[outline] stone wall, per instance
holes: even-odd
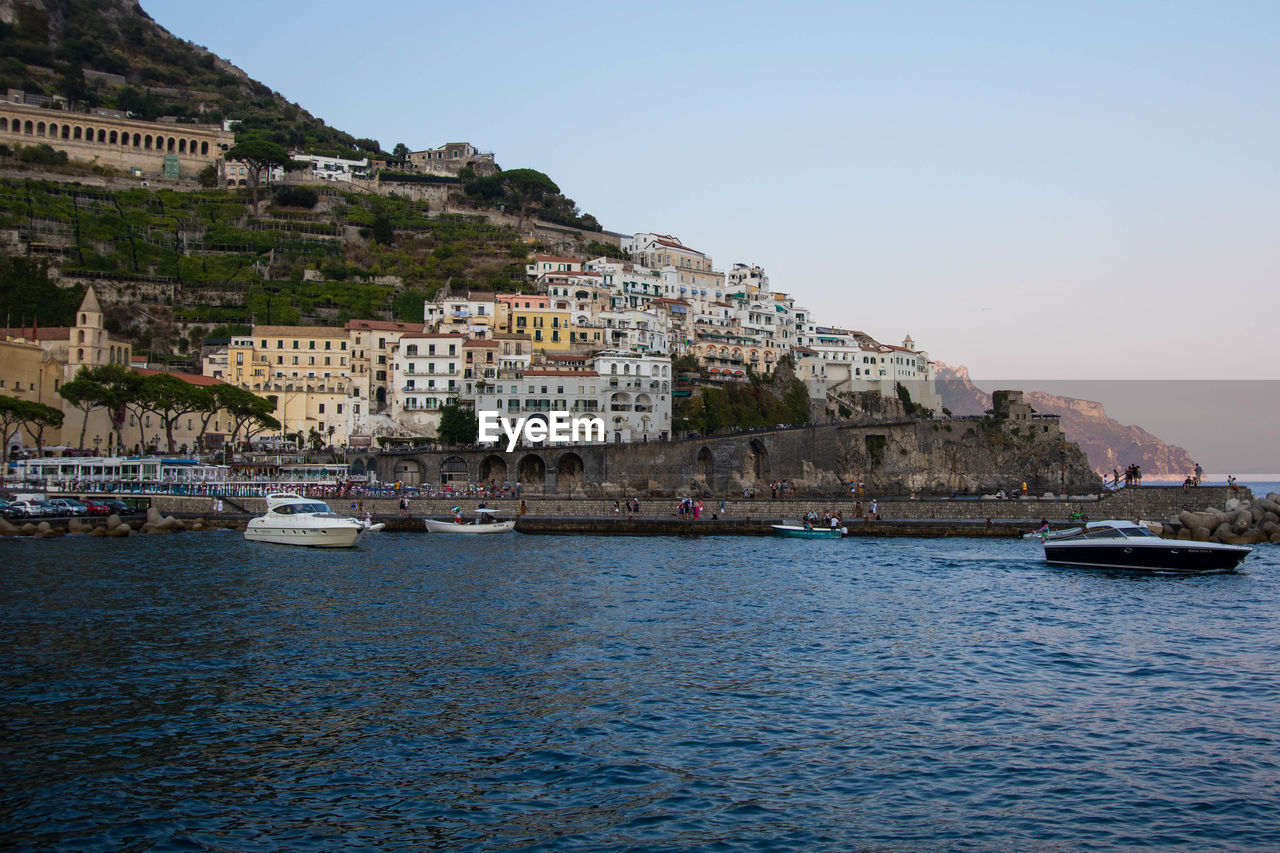
[[[799,496],[845,495],[851,483],[864,482],[876,495],[905,497],[911,494],[977,494],[1019,490],[1025,481],[1031,494],[1059,493],[1064,476],[1069,494],[1100,492],[1100,481],[1075,445],[1050,446],[1012,439],[998,429],[992,431],[946,422],[904,420],[889,422],[851,423],[751,431],[731,435],[660,442],[518,449],[510,454],[494,449],[448,450],[352,455],[353,471],[372,470],[379,481],[440,486],[446,460],[452,472],[460,460],[466,466],[466,482],[521,481],[527,495],[610,498],[625,495],[742,497],[747,490],[763,495],[774,480],[792,481]]]
[[[1183,507],[1198,510],[1223,506],[1234,493],[1226,487],[1202,487],[1185,492],[1180,486],[1131,487],[1092,498],[1060,499],[922,499],[883,498],[877,501],[878,514],[885,520],[1023,520],[1034,523],[1043,518],[1066,523],[1075,512],[1096,520],[1109,518],[1175,521]],[[460,498],[410,499],[410,513],[415,517],[446,517],[455,504],[468,513],[482,502],[514,517],[523,499],[530,517],[614,517],[614,499],[576,499],[527,497],[496,499]],[[870,495],[860,500],[849,498],[771,498],[767,495],[750,500],[725,498],[722,513],[719,500],[704,500],[704,517],[709,520],[714,514],[726,519],[796,519],[813,509],[821,513],[839,511],[847,522],[869,512]],[[162,514],[202,514],[212,512],[213,498],[156,495],[151,499]],[[641,504],[640,517],[675,517],[675,499],[653,499],[637,494]],[[363,499],[360,508],[377,516],[395,516],[400,512],[397,498]],[[237,505],[256,515],[266,510],[264,498],[236,498],[224,501],[224,512],[234,513]],[[336,513],[354,513],[353,498],[325,498]]]

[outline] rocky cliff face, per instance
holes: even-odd
[[[1145,477],[1184,477],[1193,471],[1195,462],[1185,449],[1167,443],[1138,426],[1123,424],[1109,417],[1100,403],[1032,391],[1025,393],[1024,400],[1039,412],[1060,415],[1062,429],[1068,440],[1077,444],[1084,450],[1093,469],[1108,475],[1116,468],[1122,472],[1130,464],[1140,464]],[[972,384],[966,367],[938,365],[938,389],[944,406],[957,415],[979,415],[992,406],[991,395]]]

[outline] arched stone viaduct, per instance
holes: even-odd
[[[575,496],[705,494],[740,495],[744,487],[766,488],[772,480],[802,478],[814,483],[816,473],[833,485],[839,480],[838,448],[852,439],[848,431],[886,431],[886,424],[867,429],[842,424],[811,427],[761,430],[731,435],[654,443],[518,448],[509,454],[500,448],[359,453],[347,454],[352,472],[375,471],[379,481],[421,485],[520,482],[523,494]]]

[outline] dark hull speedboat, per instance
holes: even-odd
[[[1046,562],[1051,565],[1070,566],[1086,568],[1175,573],[1217,573],[1234,571],[1251,551],[1251,547],[1216,543],[1161,539],[1144,526],[1124,521],[1101,521],[1089,523],[1081,532],[1066,538],[1044,540],[1043,544]]]

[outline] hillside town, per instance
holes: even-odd
[[[441,289],[423,306],[423,323],[353,318],[341,326],[252,324],[250,332],[204,343],[199,375],[136,360],[131,343],[108,332],[95,289],[90,284],[72,327],[7,327],[0,349],[1,391],[62,410],[63,420],[40,431],[18,425],[6,439],[9,455],[44,445],[145,451],[167,443],[193,449],[235,439],[227,411],[165,419],[140,409],[123,418],[103,409],[78,407],[58,392],[83,369],[116,363],[144,373],[161,369],[193,385],[229,384],[271,402],[280,441],[366,448],[379,439],[435,440],[443,411],[450,406],[520,418],[558,411],[601,415],[609,443],[663,441],[681,432],[673,417],[673,400],[697,387],[718,387],[754,376],[768,379],[783,362],[807,388],[813,412],[836,414],[842,398],[868,391],[940,411],[932,361],[907,335],[899,344],[884,344],[863,331],[833,327],[787,292],[774,290],[761,266],[736,263],[725,273],[707,255],[669,233],[602,234],[603,241],[619,250],[610,254],[529,252],[523,280],[506,292]],[[111,110],[74,113],[12,89],[0,110],[0,142],[47,145],[74,160],[102,164],[145,183],[191,184],[201,171],[214,168],[219,186],[245,187],[252,165],[227,156],[235,143],[235,122],[212,126],[145,121]],[[395,173],[420,176],[428,182],[418,190],[445,201],[458,187],[430,181],[500,173],[493,156],[466,142],[406,152]],[[294,150],[290,170],[266,169],[260,178],[295,185],[345,184],[371,192],[392,192],[380,179],[386,162],[318,156]]]

